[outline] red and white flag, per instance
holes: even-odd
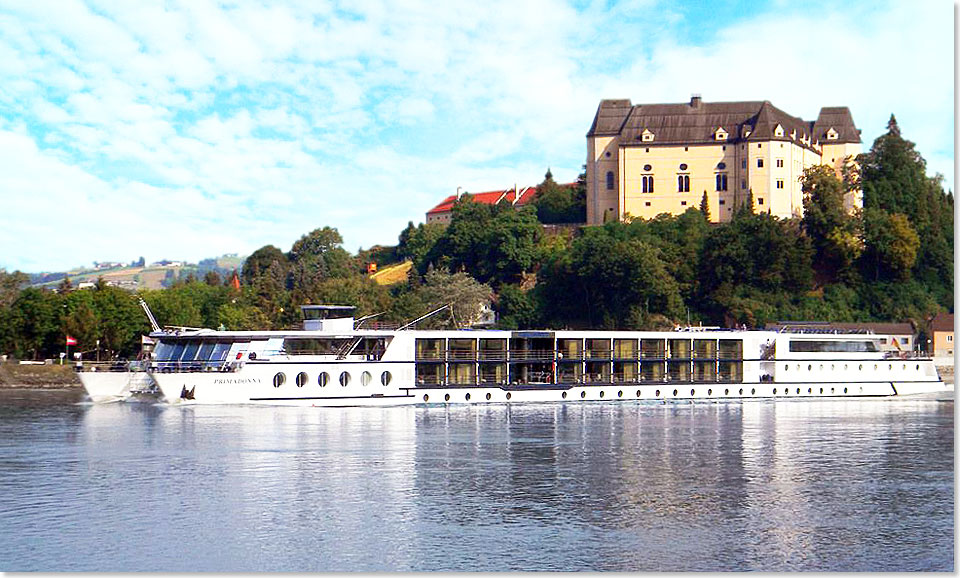
[[[66,338],[66,346],[75,345],[78,343],[76,339],[71,336],[67,335]]]

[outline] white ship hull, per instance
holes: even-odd
[[[107,403],[125,400],[138,393],[148,391],[156,385],[151,373],[140,371],[133,372],[129,371],[83,371],[78,374],[81,382],[87,394],[94,403]]]

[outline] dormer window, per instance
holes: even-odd
[[[784,130],[782,126],[783,125],[778,124],[774,130],[774,135],[778,137],[783,137],[784,135]]]
[[[744,125],[742,128],[742,137],[744,138],[748,137],[751,133],[752,131],[752,127],[748,125]]]
[[[720,126],[715,132],[715,141],[725,141],[728,137],[728,133]]]
[[[837,140],[839,137],[839,132],[835,131],[832,127],[826,132],[827,140]]]
[[[796,130],[792,130],[790,135],[792,140],[796,140],[797,136],[797,134]]]
[[[654,133],[648,130],[650,129],[645,129],[641,135],[641,140],[644,142],[652,142],[654,139]]]

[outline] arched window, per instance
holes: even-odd
[[[652,175],[642,175],[642,193],[654,193],[654,183]]]
[[[689,192],[689,175],[678,175],[678,192]]]
[[[615,185],[614,180],[614,174],[611,170],[606,173],[606,186],[607,190],[614,190]]]
[[[718,173],[716,176],[716,191],[727,191],[727,173]]]

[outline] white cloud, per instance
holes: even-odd
[[[178,3],[77,0],[51,5],[40,2],[5,8],[0,15],[0,103],[6,111],[1,121],[0,200],[43,218],[19,219],[0,213],[0,238],[5,248],[0,267],[34,270],[62,268],[95,260],[127,260],[142,255],[195,260],[224,252],[249,252],[267,243],[286,249],[301,235],[324,224],[339,228],[349,248],[395,242],[400,229],[460,186],[477,192],[539,182],[548,165],[558,180],[574,180],[585,157],[585,135],[601,98],[630,98],[635,102],[677,102],[701,92],[706,100],[769,100],[789,113],[813,121],[821,106],[848,105],[863,132],[865,149],[883,131],[891,111],[935,171],[953,176],[952,95],[952,7],[936,2],[845,5],[840,9],[783,3],[710,29],[717,32],[684,37],[693,10],[656,0],[575,7],[561,1],[451,3],[417,0],[356,2],[342,5],[293,0],[277,4],[239,2],[226,6],[204,0]],[[69,241],[82,227],[84,243]]]

